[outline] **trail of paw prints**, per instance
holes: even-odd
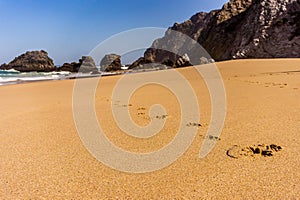
[[[216,141],[220,141],[221,139],[221,138],[216,136],[208,135],[209,136],[205,136],[204,139],[206,139]]]
[[[229,80],[233,80],[246,83],[251,84],[262,86],[268,88],[281,88],[279,89],[287,88],[289,87],[288,83],[276,82],[266,82],[254,80],[249,80],[239,79],[240,77],[236,75],[230,78],[227,79]],[[253,74],[249,76],[252,77],[254,78],[258,76],[254,74]],[[299,88],[295,87],[291,89],[297,90]],[[268,73],[268,75],[273,75],[272,73]],[[287,72],[288,76],[290,73]]]
[[[134,105],[130,104],[125,104],[120,102],[122,101],[113,101],[112,105],[113,103],[113,106],[124,107],[130,107]]]
[[[284,88],[288,87],[288,84],[287,83],[283,83],[269,82],[263,82],[257,81],[245,80],[244,82],[251,84],[254,84],[266,87],[267,88],[277,87],[278,88]]]
[[[165,119],[169,116],[167,115],[162,115],[158,116],[155,116],[156,119]]]
[[[200,123],[202,124],[194,122],[191,122],[185,125],[188,127],[195,127],[199,129],[200,128],[208,127],[210,125],[206,123]],[[198,135],[203,139],[205,139],[215,141],[220,141],[221,139],[221,138],[216,136],[210,135]]]
[[[266,157],[270,157],[274,155],[276,153],[282,150],[282,147],[278,145],[274,144],[269,145],[261,144],[257,144],[259,145],[255,145],[243,147],[236,145],[235,145],[231,147],[227,150],[226,155],[232,158],[239,159],[237,158],[250,157],[255,157],[259,156]]]
[[[265,87],[274,87],[285,88],[289,85],[286,83],[281,83],[267,82],[268,83],[263,83]]]
[[[148,116],[149,115],[145,113],[147,113],[147,108],[142,106],[141,106],[137,108],[137,113],[138,117],[148,120],[152,119]],[[162,119],[166,119],[170,116],[168,115],[157,115],[153,117],[153,118],[161,120]]]
[[[137,108],[137,116],[141,118],[146,120],[150,120],[150,118],[146,113],[146,109],[147,111],[146,107],[143,107],[141,106]]]
[[[298,73],[300,73],[300,70],[295,70],[293,71],[289,71],[275,72],[263,73],[266,74],[267,74],[271,76],[276,75],[283,75],[281,74],[288,75],[294,75]]]
[[[111,102],[112,100],[110,98],[102,96],[96,96],[96,100],[98,101],[107,102]]]
[[[190,122],[185,125],[188,127],[196,127],[200,128],[200,127],[204,128],[209,126],[209,123],[201,122],[203,123],[194,122]]]
[[[193,122],[189,122],[189,123],[185,125],[188,127],[200,127],[203,126],[199,123]]]

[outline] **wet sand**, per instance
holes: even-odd
[[[232,61],[216,63],[222,75],[227,95],[227,115],[223,130],[214,149],[203,159],[198,158],[198,154],[210,123],[211,111],[210,96],[202,78],[194,68],[177,69],[191,84],[198,99],[201,117],[199,122],[191,122],[191,126],[197,126],[197,134],[190,148],[173,164],[161,170],[149,173],[135,174],[120,172],[104,165],[91,156],[83,145],[77,132],[72,113],[72,93],[75,80],[54,81],[2,86],[0,88],[0,199],[141,199],[205,199],[209,198],[228,199],[278,198],[297,199],[300,195],[300,63],[300,59],[278,59],[274,60],[250,60]],[[180,119],[180,106],[174,95],[164,87],[155,84],[142,87],[134,93],[128,104],[112,98],[112,91],[117,82],[122,76],[101,77],[95,99],[95,108],[99,123],[110,141],[122,148],[134,152],[150,152],[161,148],[170,142],[177,132]],[[150,121],[148,110],[155,103],[163,104],[167,112],[167,116],[156,116],[166,119],[166,124],[160,133],[148,139],[137,139],[124,134],[114,121],[110,105],[128,108],[132,118],[139,126],[146,126]],[[264,149],[272,144],[282,147],[279,151],[272,150],[272,156],[265,156],[260,153],[252,153],[250,147],[261,145]],[[131,74],[132,78],[137,78],[141,74]]]

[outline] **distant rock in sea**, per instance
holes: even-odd
[[[109,54],[104,56],[100,63],[101,71],[108,72],[112,71],[116,71],[121,70],[122,66],[121,61],[121,56],[116,54]]]
[[[84,73],[91,72],[98,72],[98,68],[97,68],[93,59],[91,56],[82,56],[82,59],[80,61],[81,65],[79,71]]]
[[[81,60],[80,58],[79,61],[80,62],[65,63],[60,67],[56,70],[61,71],[69,71],[75,73],[79,72],[87,73],[91,72],[96,73],[98,72],[98,68],[97,68],[93,59],[91,56],[82,56]]]
[[[67,71],[71,72],[76,73],[78,72],[81,65],[81,63],[79,62],[74,62],[70,63],[65,63],[60,67],[56,70],[61,71]]]
[[[300,0],[231,0],[227,3],[221,9],[212,11],[208,13],[202,12],[196,14],[186,21],[180,24],[176,23],[167,30],[164,37],[154,41],[151,47],[145,51],[144,56],[132,64],[131,68],[148,63],[161,63],[173,67],[179,67],[186,66],[187,63],[183,62],[181,55],[187,53],[194,63],[198,64],[209,62],[226,60],[234,59],[253,58],[300,58]],[[201,55],[194,49],[193,45],[187,45],[178,38],[174,37],[173,31],[181,32],[201,44],[211,57]],[[168,51],[162,50],[166,47],[172,51]],[[172,52],[178,52],[177,55]]]
[[[40,51],[29,51],[17,57],[12,61],[8,64],[4,64],[0,66],[0,69],[6,70],[13,69],[17,70],[21,72],[28,72],[32,71],[43,72],[47,72],[54,71],[55,69],[54,63],[52,59],[48,57],[48,53],[46,51],[42,50]]]

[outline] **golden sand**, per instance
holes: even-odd
[[[123,173],[112,169],[104,165],[91,156],[83,145],[76,130],[72,112],[72,96],[74,80],[43,82],[4,86],[0,86],[0,199],[140,199],[205,199],[209,198],[228,199],[265,199],[276,198],[297,199],[300,195],[300,59],[277,59],[275,60],[252,60],[232,61],[217,63],[225,85],[227,100],[227,115],[223,131],[213,151],[203,159],[198,158],[199,151],[210,122],[211,109],[209,93],[202,78],[194,68],[183,68],[178,70],[191,84],[198,98],[201,118],[196,138],[186,153],[170,166],[155,172],[140,174]],[[170,91],[158,85],[149,85],[141,88],[134,93],[129,104],[125,105],[111,98],[113,88],[121,76],[101,78],[96,95],[96,112],[98,120],[106,135],[113,143],[124,149],[134,152],[150,152],[160,148],[169,143],[176,134],[180,118],[180,110],[178,102]],[[134,121],[141,126],[147,125],[150,120],[148,114],[150,106],[156,103],[163,104],[167,112],[165,128],[157,135],[148,139],[139,139],[127,136],[119,129],[113,119],[110,105],[127,106]],[[247,154],[234,158],[227,155],[231,147],[246,148],[260,144],[266,145],[275,144],[283,148],[271,156],[251,155]]]

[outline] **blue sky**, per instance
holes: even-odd
[[[96,46],[101,42],[113,35],[133,28],[150,27],[157,27],[166,28],[173,25],[176,22],[182,22],[188,19],[194,14],[201,11],[208,11],[222,7],[226,0],[140,0],[74,0],[70,1],[64,0],[0,0],[0,23],[1,27],[0,36],[0,63],[9,62],[16,56],[21,54],[28,50],[38,50],[43,49],[47,51],[56,64],[62,64],[65,62],[77,61],[82,55],[86,55]]]

